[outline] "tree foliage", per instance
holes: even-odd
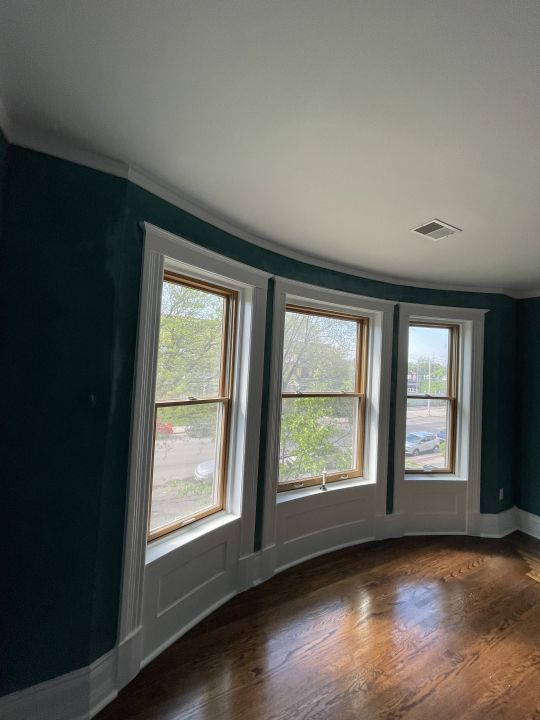
[[[224,300],[215,294],[166,281],[163,285],[156,384],[156,400],[179,400],[191,397],[200,398],[218,395],[224,312]],[[216,407],[212,405],[195,405],[159,409],[158,421],[186,427],[193,436],[210,436],[215,433],[216,421]]]
[[[408,365],[408,373],[410,378],[414,378],[417,392],[421,394],[442,395],[446,395],[448,390],[447,371],[447,364],[427,357],[420,357],[416,360],[409,360]]]

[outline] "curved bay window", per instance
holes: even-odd
[[[363,474],[367,341],[368,319],[355,315],[287,304],[285,316],[282,374],[282,389],[278,492],[335,481],[359,477]]]
[[[405,473],[454,473],[456,461],[457,400],[459,363],[459,326],[449,324],[414,321],[410,323],[409,332],[407,382],[407,408],[405,450]]]
[[[223,509],[225,489],[230,420],[235,327],[236,292],[225,288],[166,271],[163,283],[157,364],[152,488],[147,539],[152,540],[185,525]]]

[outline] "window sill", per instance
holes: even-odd
[[[276,502],[278,505],[292,501],[316,495],[326,495],[343,490],[356,487],[369,486],[375,486],[376,483],[363,477],[333,482],[326,485],[328,491],[321,491],[321,486],[317,485],[284,492],[278,492]]]
[[[456,475],[450,474],[424,473],[422,474],[405,474],[404,477],[405,481],[428,481],[449,482],[467,482],[467,478],[464,478]]]
[[[234,522],[239,520],[239,516],[222,511],[211,516],[179,529],[153,541],[147,544],[145,563],[148,565],[160,559],[166,555],[196,540],[213,531],[217,530]]]

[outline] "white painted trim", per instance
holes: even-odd
[[[197,275],[202,279],[212,274],[220,282],[235,281],[241,288],[249,285],[265,289],[270,274],[203,247],[172,233],[157,227],[147,222],[140,223],[146,236],[151,238],[152,248],[169,259],[173,265],[177,257],[177,263],[182,266],[189,266],[188,271]]]
[[[375,540],[382,540],[392,538],[399,538],[404,536],[405,534],[404,530],[406,519],[401,513],[386,514],[382,513],[375,516],[374,521],[374,528]]]
[[[240,518],[240,555],[252,553],[256,507],[259,432],[262,395],[262,357],[264,349],[267,274],[219,255],[149,224],[143,226],[145,235],[138,338],[132,437],[119,630],[119,659],[118,678],[122,687],[136,675],[142,662],[143,588],[146,562],[155,558],[156,553],[171,552],[224,524]],[[229,459],[226,511],[184,528],[153,544],[148,552],[146,540],[152,456],[153,430],[152,426],[162,285],[164,268],[177,269],[199,279],[214,280],[237,291],[240,298],[236,331],[238,352],[234,371],[232,432]]]
[[[116,673],[116,650],[114,649],[99,658],[88,666],[0,698],[0,714],[3,720],[74,720],[87,720],[95,715],[117,696]]]
[[[5,104],[0,97],[0,128],[4,136],[8,143],[13,144],[13,130],[11,122]]]
[[[279,444],[281,413],[281,386],[285,307],[289,301],[308,307],[349,312],[369,319],[368,372],[366,415],[365,470],[363,482],[343,483],[343,489],[353,486],[363,487],[367,482],[375,485],[377,513],[384,513],[386,505],[387,460],[390,405],[390,387],[392,332],[394,303],[277,278],[275,282],[269,394],[269,412],[267,438],[262,545],[263,549],[278,543],[276,523],[278,504],[296,500],[298,495],[307,498],[313,495],[313,489],[281,494],[277,500]],[[327,495],[331,504],[334,492],[340,492],[341,484],[337,484]]]
[[[396,398],[396,414],[394,472],[394,509],[406,515],[412,512],[411,503],[415,502],[411,493],[416,483],[424,483],[434,491],[439,488],[446,493],[453,483],[466,480],[465,529],[474,530],[474,520],[480,512],[481,448],[483,373],[484,317],[487,311],[481,309],[459,308],[400,303],[398,347],[398,372]],[[458,413],[457,436],[456,472],[453,476],[432,474],[419,476],[417,481],[409,474],[405,480],[404,465],[404,451],[406,428],[408,347],[408,324],[412,320],[445,321],[458,324],[461,330],[460,357],[460,374],[458,392],[458,406],[462,411]],[[456,484],[456,493],[462,489]]]
[[[151,475],[152,449],[152,437],[148,430],[147,418],[152,417],[155,391],[155,376],[154,369],[156,364],[164,258],[152,248],[150,243],[145,243],[141,287],[136,370],[135,376],[130,464],[123,560],[123,574],[121,595],[118,642],[121,646],[142,629],[142,602],[146,546],[146,532],[150,489],[148,479]],[[142,657],[136,658],[129,652],[120,658],[129,662],[128,666],[119,667],[119,675],[126,684],[138,673]]]
[[[475,531],[470,533],[481,537],[492,538],[501,538],[515,531],[518,527],[517,508],[513,507],[498,514],[479,514],[473,520],[473,526]]]
[[[242,592],[262,583],[271,578],[275,572],[276,564],[276,546],[272,545],[262,550],[240,558],[238,568],[238,592]]]
[[[458,323],[468,320],[469,321],[482,320],[489,310],[478,308],[456,307],[428,305],[421,303],[399,303],[400,307],[400,314],[407,315],[416,319],[425,320],[434,320],[438,319]]]
[[[5,115],[7,136],[11,144],[48,155],[111,175],[127,179],[130,165],[115,158],[111,158],[92,149],[74,145],[54,132],[32,126],[7,112]]]
[[[540,539],[540,516],[528,512],[516,507],[517,523],[517,528],[523,532],[537,539]]]
[[[540,296],[540,289],[519,290],[500,287],[491,288],[440,283],[431,283],[427,281],[406,279],[391,275],[371,271],[357,266],[336,262],[320,256],[295,250],[284,243],[256,234],[224,215],[192,198],[183,190],[175,188],[141,168],[100,154],[92,150],[79,148],[56,135],[20,124],[15,125],[9,121],[8,116],[4,113],[3,125],[4,131],[10,143],[40,152],[126,179],[160,198],[210,224],[252,244],[283,256],[316,266],[364,279],[409,287],[446,291],[466,292],[488,294],[501,294],[520,299]],[[0,114],[0,125],[3,120]]]
[[[505,294],[507,294],[515,299],[527,299],[540,298],[540,287],[535,289],[525,290],[515,290],[509,291]]]

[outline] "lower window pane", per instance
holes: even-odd
[[[150,519],[150,531],[152,532],[169,523],[186,518],[218,504],[219,500],[219,483],[220,427],[223,410],[221,403],[159,408],[156,417],[154,460]]]
[[[279,478],[280,483],[296,481],[319,475],[325,470],[329,473],[352,471],[356,465],[358,399],[349,397],[330,398],[287,398],[282,400],[282,409],[280,443]]]
[[[445,400],[408,399],[405,447],[405,466],[407,470],[428,471],[433,470],[448,469],[450,464],[448,439],[450,434],[450,403]]]

